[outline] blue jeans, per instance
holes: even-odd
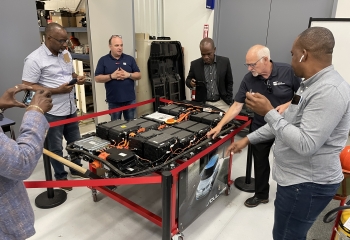
[[[134,119],[135,112],[135,108],[131,108],[131,109],[124,110],[119,112],[115,112],[111,114],[111,121],[119,119],[121,119],[121,115],[123,112],[123,116],[125,120],[129,121]],[[112,109],[129,105],[135,103],[135,100],[130,101],[116,103],[112,103],[108,102],[108,105],[109,109]]]
[[[273,240],[306,240],[307,233],[317,217],[328,204],[336,193],[340,183],[336,184],[328,184],[324,185],[312,183],[303,183],[284,187],[277,184],[277,190],[275,203],[275,214],[273,232]]]
[[[63,145],[62,147],[63,135],[68,144],[69,144],[81,138],[80,134],[78,122],[74,122],[68,124],[62,125],[55,127],[49,129],[46,138],[48,146],[48,150],[60,156],[63,156]],[[67,178],[67,174],[62,163],[50,158],[51,164],[54,170],[54,177],[58,180]],[[77,116],[76,112],[67,116],[56,116],[45,113],[45,116],[48,122],[52,122],[72,118]],[[73,161],[76,164],[82,166],[80,158]],[[78,173],[74,169],[69,169],[72,174]]]

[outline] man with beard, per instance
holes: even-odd
[[[297,240],[306,238],[308,231],[318,216],[335,195],[344,177],[342,171],[339,156],[347,141],[350,127],[350,86],[334,68],[332,64],[332,55],[335,42],[332,32],[326,28],[320,27],[311,27],[302,32],[294,41],[291,52],[292,58],[291,65],[296,75],[304,79],[285,114],[281,116],[273,107],[268,99],[259,93],[246,93],[246,105],[266,120],[267,124],[239,141],[230,145],[227,151],[238,153],[249,143],[254,144],[275,138],[273,150],[274,157],[272,178],[277,182],[274,219],[273,239]]]
[[[82,85],[85,81],[85,77],[77,75],[74,71],[71,54],[66,49],[69,40],[65,29],[60,25],[56,23],[50,23],[45,29],[45,42],[37,49],[25,58],[22,80],[23,83],[32,87],[36,91],[41,89],[48,90],[52,93],[52,100],[53,106],[51,110],[44,114],[49,123],[57,121],[73,118],[77,116],[75,99],[74,94],[74,85],[68,85],[72,79],[77,79],[77,84]],[[48,149],[59,156],[63,156],[63,150],[62,141],[64,136],[68,144],[80,139],[80,134],[78,122],[75,122],[55,127],[49,129],[46,138]],[[62,163],[50,158],[56,180],[67,180],[67,174]],[[84,177],[78,171],[70,168],[71,177],[75,178]],[[76,159],[72,162],[82,167],[80,159]],[[63,189],[68,190],[72,190],[71,186]]]
[[[244,76],[239,89],[235,97],[234,103],[226,113],[223,119],[219,122],[217,126],[210,131],[206,136],[215,138],[225,124],[226,124],[238,115],[242,109],[246,97],[246,93],[251,91],[259,93],[265,96],[269,99],[273,107],[281,114],[285,111],[298,88],[299,88],[301,79],[295,76],[293,70],[289,64],[274,62],[270,59],[270,52],[267,47],[260,45],[255,45],[249,49],[246,55],[246,65],[249,72]],[[270,170],[269,157],[270,149],[274,141],[272,138],[267,141],[252,145],[252,151],[254,159],[255,187],[255,195],[247,199],[244,203],[246,207],[255,207],[262,203],[268,203],[269,199],[269,180]],[[252,131],[255,131],[266,123],[263,116],[255,114],[252,123]]]

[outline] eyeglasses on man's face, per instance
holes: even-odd
[[[273,90],[271,84],[270,85],[270,80],[268,79],[266,80],[264,80],[264,84],[267,86],[267,90],[269,93],[273,93]]]
[[[62,45],[66,43],[68,44],[69,40],[69,39],[66,40],[62,39],[60,40],[55,38],[51,36],[50,37],[58,42]]]
[[[263,58],[264,58],[264,56],[262,57],[254,63],[249,64],[249,63],[244,64],[247,68],[252,67],[250,68],[254,68],[259,61]]]

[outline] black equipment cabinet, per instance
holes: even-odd
[[[148,68],[149,78],[151,83],[152,89],[152,95],[153,97],[157,96],[169,99],[175,101],[183,100],[186,98],[185,93],[185,81],[184,74],[183,53],[181,43],[177,41],[154,41],[151,43],[150,56],[148,60]]]

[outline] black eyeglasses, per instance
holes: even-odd
[[[265,80],[264,79],[264,83],[267,87],[267,91],[270,93],[273,93],[273,90],[271,85],[269,79]]]
[[[250,64],[246,63],[247,64],[243,64],[248,68],[249,67],[254,68],[259,61],[263,58],[264,58],[264,56],[262,57],[254,63]]]
[[[51,36],[49,36],[58,42],[62,45],[65,43],[67,43],[68,45],[69,39],[65,40],[59,40]]]

